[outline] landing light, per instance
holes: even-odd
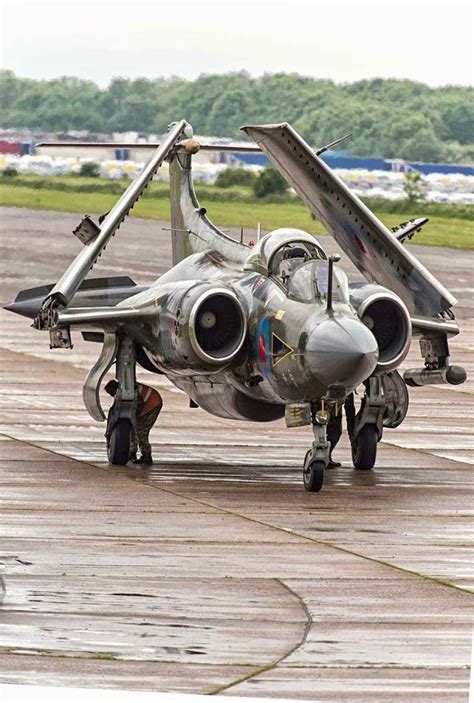
[[[327,411],[325,410],[320,410],[318,411],[317,411],[315,416],[316,422],[320,425],[325,425],[327,424],[329,420],[329,416]]]

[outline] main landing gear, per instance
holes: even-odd
[[[355,469],[364,471],[372,469],[375,465],[377,453],[377,445],[382,436],[384,421],[384,416],[386,412],[386,400],[383,393],[383,384],[379,376],[372,376],[365,382],[366,392],[362,400],[360,409],[356,415],[352,399],[352,407],[346,403],[346,409],[348,428],[351,441],[353,465]]]
[[[136,368],[136,351],[132,340],[126,337],[119,340],[116,364],[116,374],[119,385],[114,402],[109,412],[106,431],[108,459],[111,464],[125,465],[130,459],[131,434],[136,422],[137,389],[135,372]]]
[[[369,470],[373,468],[375,464],[377,452],[378,434],[376,425],[372,424],[366,424],[360,431],[357,436],[352,442],[352,459],[355,470]]]
[[[130,455],[131,433],[131,425],[129,420],[124,418],[118,418],[114,424],[109,437],[107,449],[108,459],[111,464],[118,465],[125,465],[129,460]]]

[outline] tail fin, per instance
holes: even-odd
[[[193,186],[191,165],[192,161],[191,154],[178,153],[170,160],[170,197],[172,241],[172,261],[174,265],[191,254],[208,250],[218,251],[224,258],[232,262],[243,263],[248,255],[248,247],[233,239],[215,226],[206,215],[206,209],[200,206]]]
[[[261,149],[254,144],[200,144],[193,139],[188,142],[176,142],[171,150],[167,151],[167,158],[170,164],[170,191],[172,242],[172,260],[174,265],[191,254],[206,250],[218,251],[224,259],[238,263],[245,261],[248,251],[246,246],[234,240],[216,227],[205,215],[206,210],[200,206],[193,188],[191,169],[192,153],[198,150],[213,152],[248,153],[261,153]],[[82,148],[104,148],[159,149],[163,144],[140,143],[80,142],[58,142],[52,143],[44,142],[36,145],[43,148],[53,147]],[[185,123],[187,127],[187,135],[191,132],[189,124]]]

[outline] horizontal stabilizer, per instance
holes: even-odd
[[[56,148],[60,147],[77,148],[85,148],[89,149],[93,148],[112,149],[155,149],[160,146],[160,143],[136,143],[114,142],[44,142],[36,144],[36,147],[47,148]],[[246,145],[230,144],[199,144],[199,151],[242,153],[262,153],[262,151],[258,146],[251,144]],[[177,146],[174,150],[178,152],[185,151],[185,146]]]

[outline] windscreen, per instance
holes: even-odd
[[[310,261],[300,265],[290,274],[287,285],[289,298],[290,297],[301,302],[313,302],[326,300],[328,289],[328,266],[327,262]],[[332,298],[334,302],[347,302],[348,298],[346,287],[347,281],[344,273],[339,270],[334,270]]]

